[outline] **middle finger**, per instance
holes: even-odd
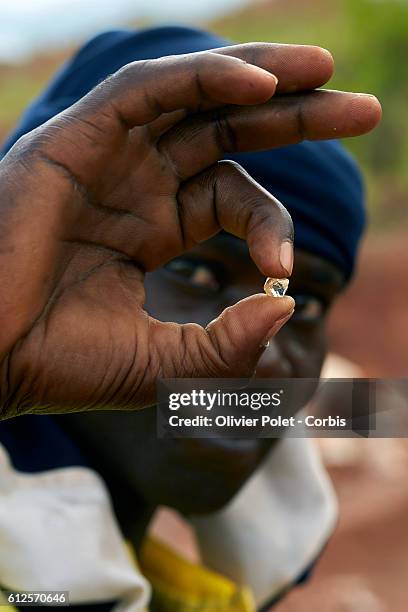
[[[381,118],[381,108],[377,99],[371,95],[322,90],[313,92],[275,97],[264,104],[251,107],[232,106],[190,116],[175,125],[160,138],[157,145],[161,153],[169,159],[180,179],[185,180],[202,171],[224,157],[227,153],[263,150],[298,143],[304,140],[321,140],[348,137],[361,135],[373,129]]]

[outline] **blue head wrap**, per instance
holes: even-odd
[[[347,279],[351,276],[358,246],[365,224],[365,215],[363,185],[360,173],[354,161],[337,141],[308,142],[263,152],[239,154],[228,157],[237,161],[262,185],[282,202],[292,215],[295,228],[295,247],[323,257],[339,267]],[[204,31],[181,27],[160,27],[137,32],[131,31],[115,31],[103,33],[90,41],[64,66],[41,96],[29,107],[17,128],[4,145],[3,154],[23,135],[43,123],[75,102],[106,77],[131,61],[157,58],[162,56],[201,51],[231,44],[227,41]]]

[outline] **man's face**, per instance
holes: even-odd
[[[149,506],[168,505],[187,513],[206,513],[221,507],[234,495],[253,472],[272,445],[273,440],[258,440],[156,439],[155,409],[147,409],[140,412],[115,413],[111,412],[88,413],[64,417],[96,465],[113,480],[117,478]],[[163,321],[192,322],[204,325],[219,315],[223,309],[243,298],[261,291],[265,280],[252,261],[245,242],[229,235],[222,233],[146,277],[146,309],[153,316]],[[343,275],[334,265],[319,257],[300,251],[295,252],[295,265],[288,292],[297,301],[294,316],[270,343],[260,360],[256,375],[261,378],[318,377],[325,355],[325,322],[330,305],[343,286]]]
[[[189,321],[204,325],[219,315],[223,309],[252,294],[262,292],[265,279],[257,269],[251,259],[245,242],[227,234],[222,233],[196,248],[190,253],[171,262],[165,267],[147,276],[146,282],[147,298],[146,307],[150,314],[161,320],[183,323]],[[261,378],[277,377],[318,377],[325,354],[325,321],[328,309],[343,285],[343,274],[332,264],[321,258],[301,251],[296,251],[294,272],[291,278],[288,292],[296,301],[295,314],[270,344],[260,361],[256,375]]]

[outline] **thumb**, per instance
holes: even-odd
[[[264,294],[259,294],[251,296],[224,310],[221,315],[207,326],[206,330],[215,354],[214,364],[217,371],[211,374],[216,376],[245,377],[252,375],[269,339],[273,337],[292,315],[294,311],[295,301],[289,296],[275,298]]]

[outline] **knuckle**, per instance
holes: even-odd
[[[293,240],[294,234],[294,227],[292,218],[287,208],[280,202],[274,198],[276,205],[277,210],[280,218],[280,223],[282,227],[286,229],[286,232],[289,238]]]
[[[108,78],[105,82],[116,80],[129,79],[133,79],[140,76],[145,72],[149,71],[154,65],[157,60],[138,60],[136,61],[130,62],[124,65]]]
[[[303,100],[300,98],[296,105],[295,110],[295,116],[296,128],[299,142],[306,140],[308,135],[307,132],[306,118],[305,117]]]
[[[217,163],[217,173],[220,178],[230,179],[232,178],[237,179],[248,178],[249,176],[245,170],[238,162],[231,160],[222,160]]]
[[[21,136],[7,154],[4,159],[4,164],[8,162],[15,163],[17,162],[21,167],[26,167],[30,160],[33,162],[36,156],[40,156],[48,141],[47,134],[44,128],[40,126],[29,132]]]
[[[271,196],[270,198],[254,198],[250,206],[251,211],[248,226],[248,232],[254,232],[263,227],[272,227],[293,241],[294,231],[293,222],[289,212],[280,202]]]
[[[215,337],[216,341],[215,345],[217,354],[217,360],[222,366],[228,371],[231,358],[241,346],[240,341],[242,340],[240,331],[240,319],[234,306],[230,306],[225,309],[218,318],[217,333]]]
[[[162,65],[164,57],[157,59],[138,60],[130,62],[124,65],[115,72],[109,76],[97,86],[93,92],[94,96],[98,97],[106,95],[110,98],[113,95],[121,94],[127,87],[136,86],[142,87],[148,80],[151,73],[157,73]]]

